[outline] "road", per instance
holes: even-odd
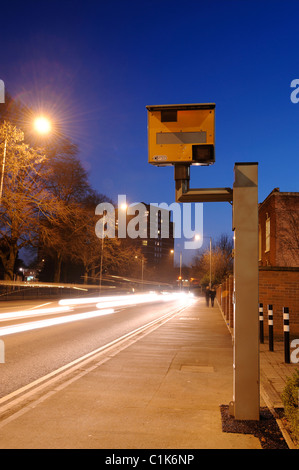
[[[0,337],[5,352],[4,357],[6,362],[0,363],[1,377],[1,385],[0,398],[4,397],[37,380],[110,343],[118,340],[142,327],[160,319],[166,314],[177,311],[190,301],[190,297],[170,294],[162,294],[149,295],[143,294],[131,296],[117,296],[109,298],[93,299],[81,299],[75,299],[73,304],[69,299],[45,302],[33,301],[6,303],[0,310]]]

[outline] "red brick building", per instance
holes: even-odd
[[[299,192],[280,192],[279,188],[275,188],[259,206],[259,302],[263,304],[264,314],[264,336],[268,335],[268,305],[273,305],[273,316],[274,336],[278,339],[283,339],[283,307],[289,307],[290,325],[290,339],[299,338]],[[233,275],[217,288],[217,298],[229,327],[233,329]]]
[[[299,267],[299,192],[280,192],[279,188],[275,188],[259,206],[259,266]]]
[[[279,188],[275,188],[259,206],[259,301],[264,305],[264,315],[267,329],[267,305],[273,305],[274,334],[280,338],[283,334],[283,307],[288,307],[290,316],[290,337],[299,337],[299,192],[280,192]]]

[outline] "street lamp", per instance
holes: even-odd
[[[50,121],[47,117],[43,116],[39,116],[35,118],[33,125],[36,132],[42,135],[48,134],[51,130],[52,126]]]

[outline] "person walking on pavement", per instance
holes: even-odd
[[[207,285],[205,293],[206,301],[206,306],[209,307],[210,291],[209,285],[208,287]]]
[[[214,300],[216,295],[216,291],[214,287],[213,286],[211,290],[210,291],[211,305],[213,308],[214,304]]]

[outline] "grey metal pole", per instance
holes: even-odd
[[[235,245],[234,254],[235,295],[234,312],[234,418],[241,420],[259,420],[260,407],[259,370],[259,327],[258,310],[259,306],[258,297],[258,176],[258,163],[235,163],[235,179],[233,189],[233,228],[235,233],[234,240]]]

